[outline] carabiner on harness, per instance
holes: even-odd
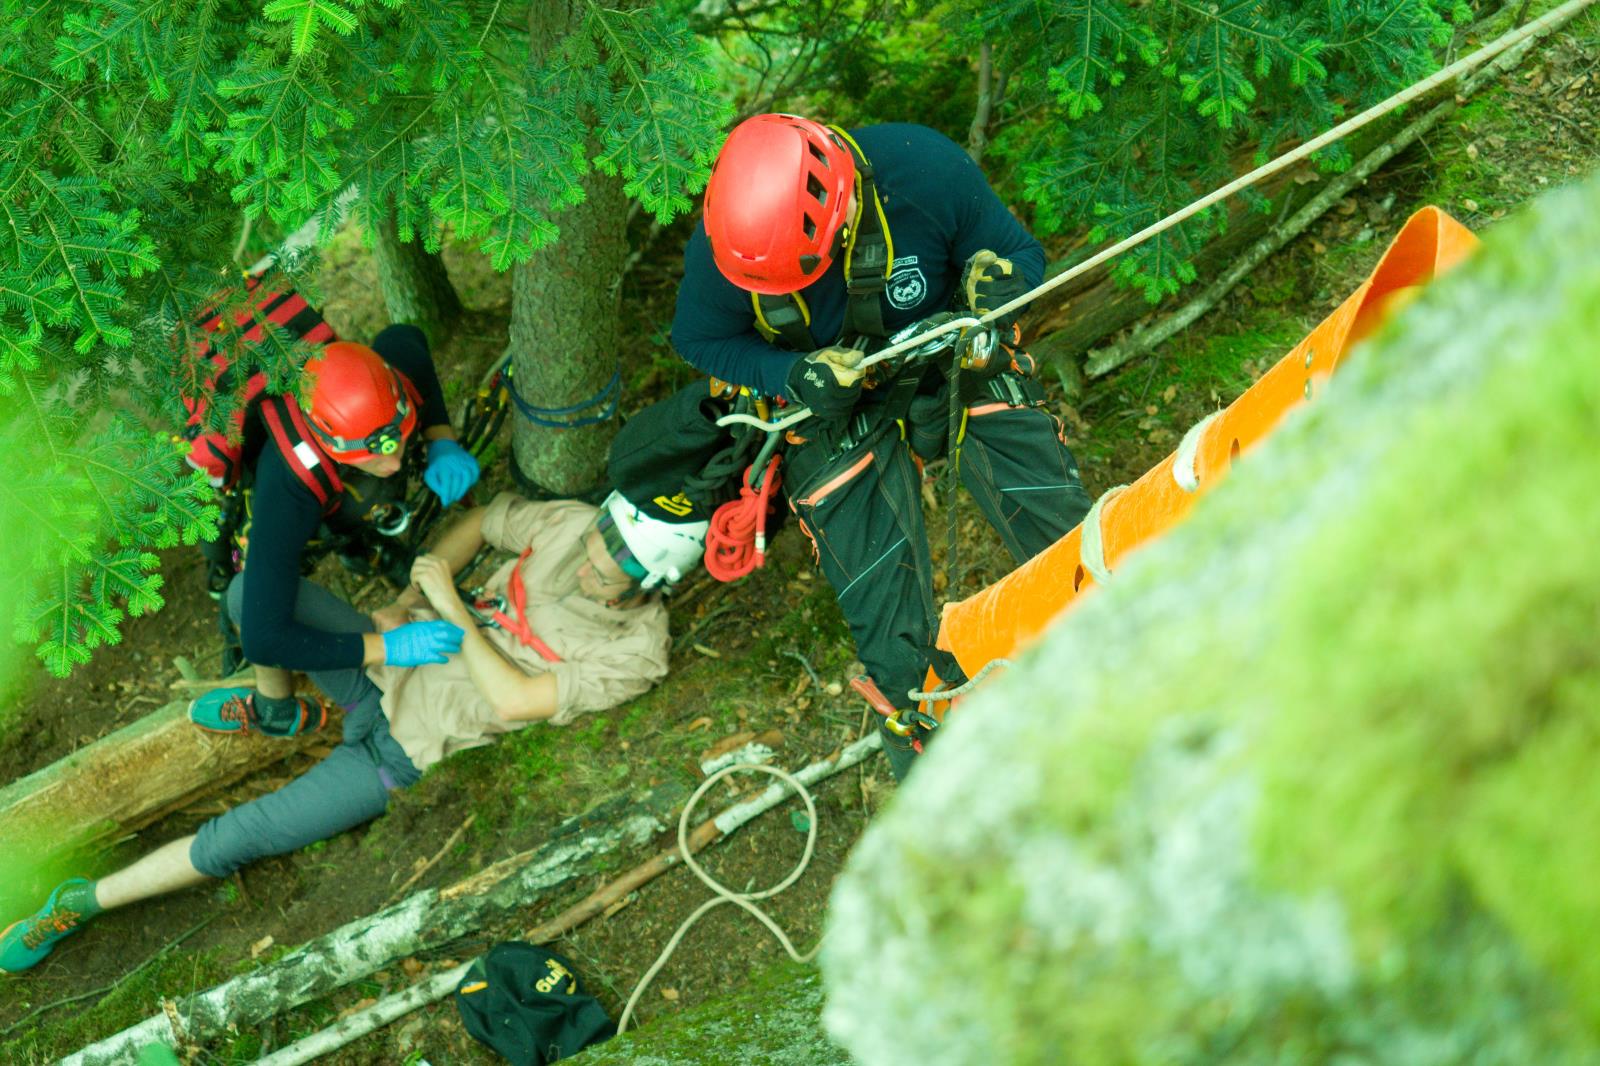
[[[371,517],[371,524],[379,534],[388,537],[396,537],[406,532],[412,523],[413,511],[406,503],[385,502],[374,507]]]
[[[506,596],[490,597],[482,586],[473,589],[463,600],[469,612],[480,626],[504,630],[547,662],[554,663],[562,661],[559,655],[533,631],[527,617],[525,594],[521,573],[533,549],[529,547],[523,551],[509,575]]]

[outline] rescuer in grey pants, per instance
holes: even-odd
[[[421,775],[391,737],[380,703],[382,693],[361,668],[310,673],[315,684],[345,710],[342,743],[320,763],[279,790],[224,813],[200,826],[188,856],[197,870],[211,877],[225,877],[240,867],[261,858],[290,852],[375,818],[386,809],[389,790],[413,784]],[[302,579],[295,614],[297,623],[335,632],[367,632],[373,629],[372,619],[317,585]],[[235,578],[227,591],[230,617],[238,617],[243,587],[242,576]]]

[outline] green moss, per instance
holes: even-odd
[[[1185,334],[1167,354],[1166,362],[1169,372],[1161,380],[1176,386],[1180,394],[1201,397],[1218,394],[1227,402],[1243,392],[1254,380],[1252,371],[1265,370],[1290,350],[1304,336],[1308,324],[1274,307],[1259,306],[1244,321],[1227,323],[1233,327],[1210,332]],[[1282,305],[1291,306],[1292,296],[1285,296]],[[1263,293],[1257,293],[1257,300],[1264,299]]]
[[[1558,680],[1550,694],[1546,720],[1511,757],[1501,759],[1476,782],[1463,815],[1464,830],[1455,837],[1456,851],[1482,901],[1499,916],[1537,959],[1568,978],[1591,1023],[1600,1024],[1600,912],[1594,905],[1596,885],[1600,883],[1600,857],[1593,842],[1600,823],[1600,794],[1594,787],[1596,767],[1600,765],[1600,728],[1593,711],[1600,703],[1600,677],[1592,671]]]
[[[1600,939],[1595,924],[1595,696],[1600,693],[1600,554],[1592,549],[1600,518],[1600,372],[1590,354],[1600,323],[1600,177],[1495,230],[1474,258],[1431,288],[1335,378],[1325,394],[1244,459],[1179,528],[1122,563],[1108,586],[1079,602],[1020,663],[969,701],[853,855],[835,890],[824,954],[830,1030],[862,1060],[1096,1064],[1330,1061],[1397,1064],[1593,1062],[1600,1053]],[[874,1009],[875,990],[913,985],[961,992],[908,1004],[892,1034]]]
[[[162,997],[172,995],[174,989],[204,988],[230,976],[218,948],[197,953],[173,952],[123,979],[102,998],[78,1014],[65,1017],[47,1013],[36,1024],[6,1038],[5,1062],[51,1061],[140,1022],[156,1010]]]
[[[820,976],[814,968],[785,963],[753,977],[745,990],[683,1012],[680,1016],[661,1018],[580,1054],[574,1061],[586,1066],[846,1066],[853,1060],[823,1033],[819,1020],[823,999]]]
[[[1592,487],[1600,482],[1600,453],[1592,446],[1600,414],[1600,385],[1591,362],[1569,357],[1600,329],[1600,285],[1593,278],[1564,296],[1564,316],[1539,324],[1534,366],[1508,362],[1487,376],[1482,394],[1437,402],[1421,415],[1381,481],[1373,482],[1357,520],[1331,527],[1306,546],[1307,559],[1339,561],[1298,574],[1276,609],[1295,652],[1266,662],[1284,705],[1337,712],[1275,716],[1264,742],[1263,764],[1271,768],[1262,837],[1270,865],[1298,887],[1336,886],[1373,950],[1386,948],[1390,936],[1431,921],[1456,872],[1455,851],[1473,840],[1458,818],[1488,772],[1572,711],[1556,694],[1600,676],[1593,631],[1600,591],[1600,554],[1590,550],[1600,518]],[[1400,330],[1387,348],[1397,354],[1415,334]],[[1585,867],[1600,878],[1600,858]],[[1524,269],[1508,267],[1508,283]]]

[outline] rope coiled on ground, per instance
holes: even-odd
[[[691,795],[680,816],[678,830],[678,849],[682,861],[715,895],[686,918],[630,995],[618,1025],[618,1034],[625,1032],[637,1004],[643,993],[671,956],[689,930],[702,916],[719,906],[729,903],[735,904],[754,916],[777,938],[790,957],[797,962],[806,963],[816,956],[821,944],[802,954],[796,950],[786,933],[754,901],[775,896],[795,883],[808,867],[815,850],[817,835],[817,814],[814,799],[803,783],[783,769],[761,764],[741,764],[727,767],[709,776]],[[741,771],[766,773],[776,777],[795,791],[805,803],[808,819],[807,838],[803,855],[791,873],[772,887],[758,892],[734,893],[706,872],[694,858],[688,843],[690,814],[712,786],[724,777]]]

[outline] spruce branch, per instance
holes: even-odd
[[[348,36],[356,30],[358,23],[355,14],[344,5],[330,0],[269,0],[261,10],[267,21],[288,23],[292,30],[291,46],[293,54],[298,57],[309,51],[319,27],[326,27],[341,36]]]
[[[171,52],[170,24],[175,13],[171,0],[147,0],[138,3],[127,0],[96,0],[83,11],[71,11],[65,17],[61,35],[56,38],[52,71],[74,82],[84,82],[93,67],[103,81],[112,82],[136,72],[143,76],[151,94],[158,100],[166,100],[170,91],[162,58]]]
[[[665,20],[657,13],[641,10],[619,12],[592,2],[588,4],[582,32],[597,46],[611,80],[621,91],[603,98],[596,134],[601,149],[592,162],[603,173],[623,176],[625,192],[640,201],[662,224],[692,209],[692,194],[703,188],[720,131],[730,110],[714,97],[710,70],[699,43],[693,39],[685,23]]]
[[[174,53],[169,76],[173,86],[170,114],[164,133],[169,162],[186,182],[193,182],[215,161],[215,149],[206,142],[206,134],[227,125],[228,110],[221,97],[216,74],[222,53],[211,11],[215,4],[201,6],[194,22]]]

